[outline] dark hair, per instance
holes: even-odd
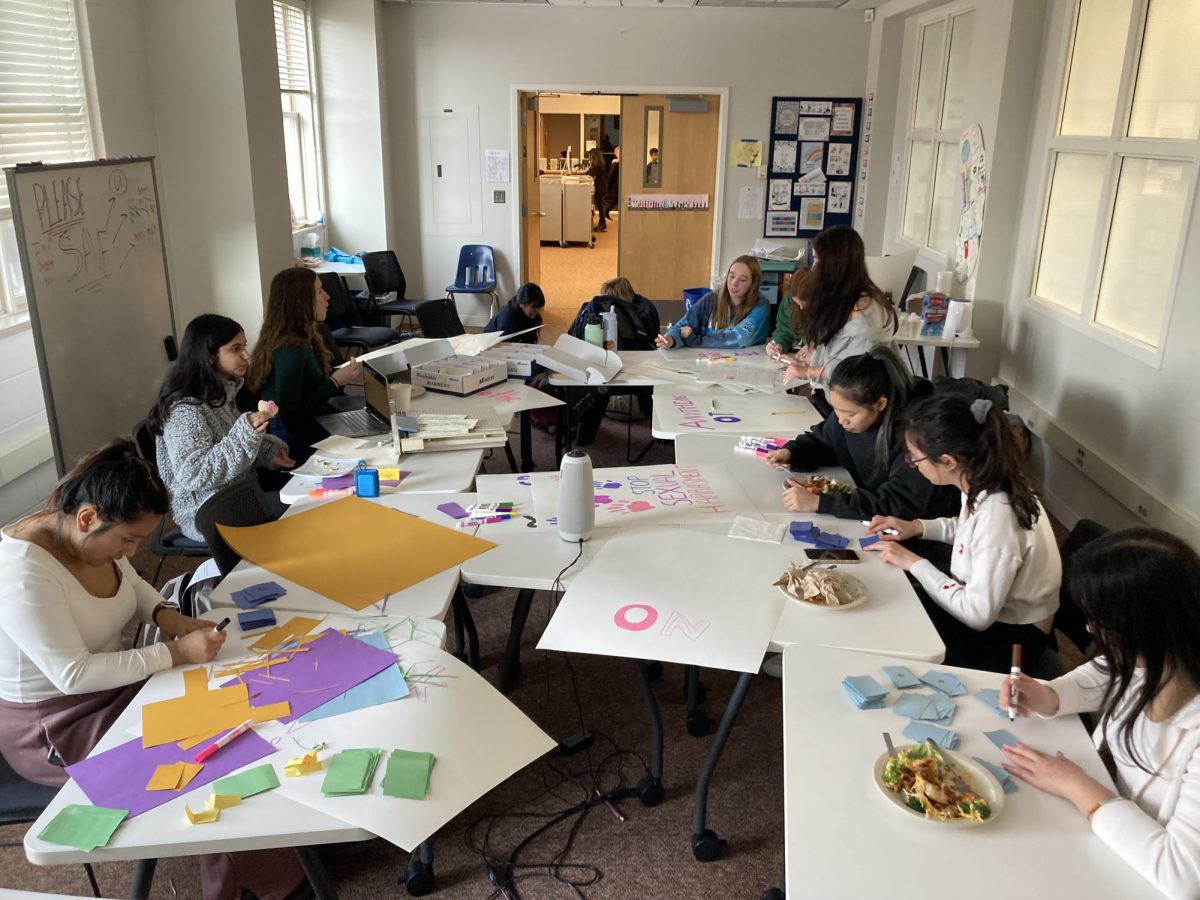
[[[1021,529],[1029,530],[1040,516],[1037,495],[1025,468],[1023,455],[1012,427],[1002,411],[988,400],[971,401],[959,394],[941,393],[914,403],[904,416],[906,436],[924,456],[952,455],[964,471],[968,488],[966,500],[967,509],[973,513],[978,495],[982,492],[1005,492]],[[977,420],[973,411],[975,404],[988,404],[982,422]]]
[[[148,416],[147,423],[152,434],[161,435],[172,407],[180,401],[220,408],[227,400],[225,384],[210,359],[245,330],[232,319],[217,314],[205,314],[195,318],[187,325],[180,345],[179,358],[164,380],[157,403]]]
[[[272,279],[262,328],[252,356],[247,385],[252,391],[259,392],[269,376],[273,365],[275,352],[282,347],[294,347],[307,345],[311,347],[323,376],[327,377],[331,371],[331,354],[318,334],[314,306],[316,295],[317,276],[311,269],[295,266],[278,272]]]
[[[537,283],[527,283],[520,286],[510,301],[510,305],[515,308],[521,305],[529,305],[537,309],[543,308],[546,304],[544,293]]]
[[[894,333],[898,324],[895,310],[886,303],[883,293],[871,280],[866,268],[865,249],[860,235],[850,226],[838,225],[824,230],[814,238],[812,247],[819,258],[799,287],[804,309],[803,323],[805,336],[809,345],[820,346],[830,343],[850,319],[861,298],[866,296],[884,308]]]
[[[916,384],[905,363],[892,347],[885,345],[876,345],[863,354],[846,358],[835,367],[829,381],[829,390],[836,390],[858,406],[869,406],[877,402],[881,397],[887,400],[877,427],[876,449],[877,467],[888,468],[891,449],[897,437],[897,426],[905,409],[912,400]]]
[[[146,515],[164,515],[169,507],[168,492],[151,464],[140,457],[135,444],[127,438],[117,438],[81,458],[59,482],[45,505],[45,511],[62,516],[72,516],[83,505],[94,506],[103,524],[110,525],[134,521]]]
[[[1160,530],[1142,526],[1109,533],[1085,545],[1076,553],[1068,574],[1069,590],[1093,630],[1101,671],[1110,678],[1101,706],[1102,726],[1118,712],[1124,715],[1116,736],[1129,761],[1145,771],[1150,772],[1134,745],[1133,732],[1136,719],[1159,694],[1169,679],[1180,678],[1200,686],[1200,658],[1195,651],[1200,644],[1200,556],[1182,539]],[[1143,667],[1143,681],[1136,691],[1130,691],[1136,668]]]

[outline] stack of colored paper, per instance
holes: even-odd
[[[408,695],[409,689],[398,666],[392,665],[318,707],[303,714],[299,720],[307,723],[404,698]],[[386,635],[382,632],[367,632],[354,635],[354,639],[384,651],[390,650]]]
[[[74,804],[64,807],[38,835],[38,839],[51,843],[73,847],[85,852],[90,852],[98,847],[106,846],[115,830],[128,815],[126,810]]]
[[[945,726],[950,724],[956,711],[956,703],[949,697],[940,693],[929,694],[923,693],[912,693],[904,696],[894,705],[893,711],[912,720],[922,720]]]
[[[232,592],[231,598],[237,607],[244,609],[249,609],[284,596],[287,592],[282,586],[275,582],[271,581],[252,585],[240,590]]]
[[[931,670],[919,677],[921,681],[951,697],[966,694],[965,685],[954,675],[948,672]]]
[[[257,609],[237,614],[239,625],[243,632],[276,625],[277,620],[274,612],[268,609]]]
[[[912,721],[901,733],[915,743],[922,743],[927,739],[932,738],[936,744],[944,749],[955,750],[959,747],[959,736],[955,731],[922,722]]]
[[[832,549],[845,549],[849,543],[849,538],[830,532],[823,532],[810,522],[792,522],[789,526],[789,531],[794,539],[798,541],[812,544],[819,548]]]
[[[428,793],[430,778],[436,759],[432,753],[407,751],[398,749],[391,752],[381,786],[384,794],[388,796],[410,799],[423,799]]]
[[[889,692],[872,677],[868,675],[861,676],[847,676],[842,682],[843,689],[852,702],[860,709],[875,709],[884,707]]]
[[[349,749],[341,751],[330,760],[321,789],[324,796],[346,796],[363,794],[370,788],[378,761],[383,750],[375,749]]]
[[[158,765],[146,785],[146,790],[151,791],[167,790],[182,791],[195,776],[199,774],[204,766],[194,763],[181,761],[172,763]]]
[[[896,687],[903,690],[908,688],[921,687],[923,683],[905,666],[901,665],[883,666],[884,672]]]

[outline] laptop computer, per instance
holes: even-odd
[[[317,417],[316,421],[331,434],[347,437],[363,437],[391,433],[394,411],[387,377],[365,362],[361,367],[364,376],[365,398],[365,408]]]

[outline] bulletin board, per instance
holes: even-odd
[[[861,98],[821,98],[773,97],[772,102],[767,174],[767,195],[763,237],[812,237],[829,226],[852,223],[863,102]]]

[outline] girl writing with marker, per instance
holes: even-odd
[[[904,436],[908,464],[933,485],[954,487],[961,492],[961,511],[957,517],[912,520],[891,516],[874,516],[867,531],[882,538],[866,550],[879,552],[885,562],[909,571],[922,590],[922,601],[946,648],[945,664],[1002,672],[1009,671],[1012,645],[1021,643],[1026,666],[1032,669],[1049,642],[1061,581],[1061,560],[1049,520],[1025,471],[1023,457],[1009,421],[988,399],[970,401],[957,394],[939,394],[916,403],[905,415]],[[899,542],[914,538],[943,542],[952,545],[950,571],[946,573]]]
[[[760,294],[762,276],[760,264],[756,258],[744,255],[735,258],[719,288],[706,294],[678,321],[655,339],[656,347],[665,349],[680,346],[715,348],[740,348],[762,344],[766,340],[769,324],[769,306]]]

